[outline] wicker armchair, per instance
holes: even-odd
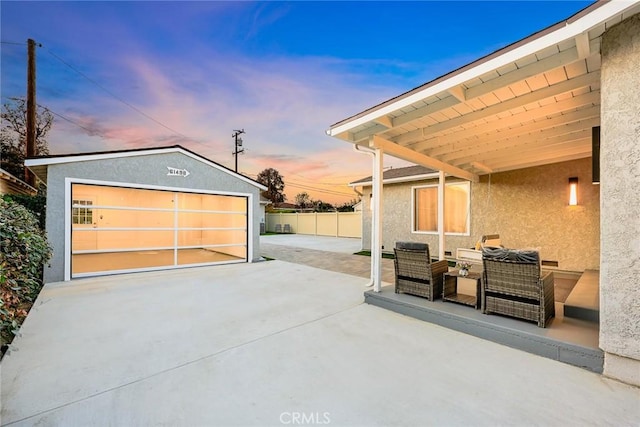
[[[443,288],[443,273],[448,272],[448,264],[446,260],[431,262],[430,254],[428,245],[423,243],[407,242],[397,242],[394,250],[395,254],[394,267],[395,265],[395,292],[410,294],[426,298],[432,301],[437,298],[441,297]]]
[[[535,251],[519,251],[496,248],[484,248],[483,253],[484,274],[483,295],[483,312],[487,314],[495,313],[537,322],[538,327],[546,327],[547,321],[555,315],[554,290],[554,281],[553,272],[548,272],[543,276],[540,268],[539,253]]]

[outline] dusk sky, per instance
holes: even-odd
[[[57,115],[48,139],[51,155],[172,145],[179,144],[233,170],[233,129],[244,129],[245,154],[239,157],[239,171],[254,178],[262,170],[271,166],[283,174],[289,202],[302,190],[325,202],[342,203],[356,197],[347,183],[371,174],[371,158],[354,152],[351,145],[325,135],[326,129],[332,124],[411,89],[566,18],[592,3],[575,1],[484,2],[208,2],[1,2],[1,102],[26,95],[26,40],[31,37],[43,46],[37,49],[37,102]],[[385,167],[405,164],[386,155]]]

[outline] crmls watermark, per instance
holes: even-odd
[[[280,415],[280,422],[284,425],[325,425],[331,423],[330,414],[329,412],[309,412],[311,413],[291,411],[293,412],[282,412]]]

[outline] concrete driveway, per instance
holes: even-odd
[[[270,234],[270,235],[260,235],[260,244],[277,245],[340,253],[347,254],[351,254],[358,252],[362,249],[362,240],[359,238],[351,238],[324,236],[307,235],[297,234]]]
[[[9,353],[2,361],[2,425],[124,426],[153,425],[187,426],[332,424],[338,426],[411,425],[599,425],[631,426],[640,424],[639,390],[581,369],[525,353],[364,304],[362,278],[279,261],[114,276],[46,285]]]

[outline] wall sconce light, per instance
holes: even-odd
[[[571,206],[575,206],[578,204],[577,197],[578,178],[576,177],[570,177],[568,181],[569,183],[569,205]]]

